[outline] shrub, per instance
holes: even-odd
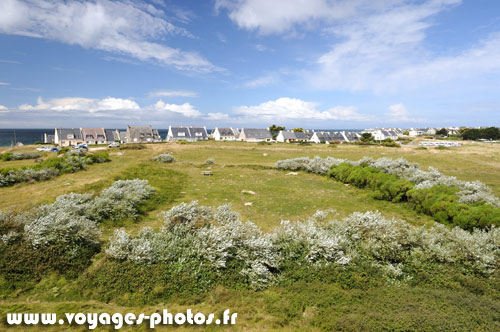
[[[166,153],[153,157],[153,159],[154,161],[164,163],[172,163],[176,161],[176,159],[170,154],[164,154]]]
[[[328,174],[328,176],[344,183],[349,183],[361,188],[367,187],[375,191],[375,198],[379,199],[388,200],[394,202],[406,201],[407,197],[406,196],[407,191],[413,188],[413,184],[406,180],[399,179],[394,175],[384,174],[379,170],[372,167],[356,166],[344,163],[337,166],[333,165]]]
[[[380,158],[376,161],[370,158],[363,158],[356,162],[351,161],[344,159],[338,159],[330,157],[324,158],[316,157],[312,160],[306,157],[278,161],[274,168],[286,170],[302,170],[319,174],[327,174],[331,165],[337,165],[343,162],[348,163],[355,166],[360,165],[369,166],[378,169],[384,173],[396,175],[399,178],[415,183],[415,187],[420,189],[438,185],[445,185],[451,187],[456,187],[461,190],[457,193],[461,202],[469,204],[473,204],[483,201],[495,207],[500,207],[500,200],[493,193],[489,187],[479,181],[468,182],[459,180],[455,177],[443,175],[435,168],[429,167],[428,171],[421,170],[417,163],[411,163],[402,158],[394,160],[387,158]],[[314,170],[311,167],[312,164],[317,165],[322,165],[325,167],[319,167]]]
[[[292,276],[292,271],[303,268],[316,269],[331,265],[342,267],[357,265],[365,266],[366,262],[383,273],[387,280],[405,282],[411,280],[415,271],[430,264],[455,267],[465,274],[473,274],[477,276],[489,276],[500,267],[500,229],[493,227],[488,231],[475,230],[469,233],[457,227],[449,229],[439,224],[429,228],[412,226],[404,221],[383,218],[379,212],[354,213],[340,221],[311,218],[305,222],[284,221],[273,233],[263,234],[258,227],[249,222],[242,222],[239,216],[227,206],[222,206],[217,209],[200,206],[195,202],[188,204],[184,203],[165,213],[165,227],[158,232],[144,227],[135,238],[122,230],[117,230],[106,251],[109,260],[148,266],[149,273],[154,274],[168,266],[200,281],[204,288],[231,282],[233,287],[243,286],[258,289],[288,281],[281,278],[286,275]]]
[[[215,163],[215,159],[211,158],[208,158],[205,162],[205,164],[210,165]]]
[[[110,220],[114,222],[124,220],[135,220],[138,216],[139,205],[148,198],[155,190],[149,185],[147,180],[133,179],[135,180],[119,180],[114,182],[112,186],[102,191],[100,195],[95,198],[88,213],[95,221]]]
[[[133,144],[124,144],[120,145],[119,149],[122,150],[142,150],[148,148],[143,144],[139,144],[135,143]]]
[[[42,157],[42,155],[38,153],[27,153],[9,152],[5,152],[7,153],[0,154],[0,159],[4,161],[18,160],[31,159],[36,159]]]
[[[86,154],[78,150],[74,156],[72,152],[60,158],[48,158],[33,166],[17,168],[6,168],[0,169],[0,187],[10,186],[17,183],[26,182],[44,181],[65,173],[72,173],[84,169],[88,165],[110,161],[109,156],[106,152],[91,154]]]

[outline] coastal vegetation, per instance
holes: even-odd
[[[417,150],[417,146],[395,149],[379,146],[338,145],[334,150],[324,145],[261,145],[236,142],[200,142],[187,144],[151,144],[140,150],[107,150],[112,162],[92,165],[86,172],[67,173],[43,182],[25,183],[0,189],[0,281],[0,315],[9,312],[148,312],[157,310],[182,311],[186,308],[219,313],[228,308],[238,313],[238,323],[232,330],[345,331],[402,330],[497,330],[500,305],[500,229],[492,224],[473,227],[437,220],[430,214],[415,208],[418,199],[425,203],[429,196],[452,195],[454,205],[495,207],[500,190],[500,155],[492,145],[465,145],[457,151]],[[155,162],[152,158],[164,154],[176,155],[176,163]],[[19,167],[31,167],[39,163],[29,159],[9,162]],[[412,198],[411,193],[416,190],[427,195]],[[211,169],[213,176],[203,177],[204,169]],[[35,332],[43,327],[29,327]]]

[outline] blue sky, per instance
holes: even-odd
[[[500,125],[500,2],[495,0],[216,0],[209,1],[189,0],[111,1],[1,0],[0,5],[0,128],[57,127],[123,127],[128,124],[150,124],[160,129],[169,125],[244,126],[267,126],[274,123],[292,127],[319,128],[342,128]]]

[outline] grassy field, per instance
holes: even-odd
[[[111,162],[89,166],[87,170],[71,174],[66,174],[44,182],[19,184],[11,187],[0,188],[0,211],[16,211],[51,202],[59,195],[71,192],[88,192],[97,193],[118,179],[145,178],[154,186],[159,194],[145,209],[144,215],[137,223],[127,223],[120,226],[134,233],[144,226],[150,226],[158,230],[163,224],[160,213],[182,202],[199,201],[200,205],[217,206],[230,203],[235,211],[239,212],[244,220],[251,220],[267,232],[280,224],[281,220],[304,220],[318,210],[336,209],[339,219],[355,211],[379,210],[384,216],[402,219],[416,225],[430,225],[435,222],[430,217],[418,214],[408,206],[373,199],[371,192],[329,180],[324,176],[300,172],[296,174],[272,169],[277,160],[299,157],[328,156],[357,160],[363,157],[403,157],[424,167],[433,166],[445,174],[464,180],[479,180],[491,187],[496,195],[500,197],[500,145],[466,143],[462,147],[443,150],[430,148],[426,150],[418,149],[416,144],[399,148],[347,145],[320,145],[304,146],[285,144],[260,145],[238,142],[209,142],[183,144],[173,143],[150,144],[143,150],[109,150]],[[500,297],[496,294],[486,294],[484,286],[467,277],[424,288],[413,287],[406,285],[386,285],[362,275],[352,274],[352,287],[346,289],[344,281],[298,283],[285,288],[275,287],[259,292],[218,288],[208,293],[149,306],[134,306],[83,300],[71,293],[72,281],[52,275],[38,283],[0,300],[0,314],[5,320],[5,313],[14,310],[53,312],[83,311],[128,312],[152,312],[166,308],[175,311],[191,307],[204,312],[221,312],[227,308],[239,313],[237,326],[225,330],[255,331],[339,331],[434,331],[445,330],[468,331],[500,331]],[[152,157],[161,153],[172,153],[178,161],[172,164],[161,164],[152,161]],[[0,161],[0,168],[34,165],[34,160]],[[102,226],[105,241],[111,236],[116,226],[106,224]],[[33,151],[35,147],[25,146],[14,150],[22,152]],[[209,157],[216,160],[211,166],[204,163]],[[211,170],[214,176],[203,176],[202,171]],[[52,327],[43,331],[60,331],[60,327]],[[25,330],[39,331],[41,327],[30,327]],[[99,264],[102,254],[98,254],[94,264]],[[144,326],[132,330],[147,331]],[[224,330],[222,326],[212,330]]]

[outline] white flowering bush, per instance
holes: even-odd
[[[34,248],[47,247],[53,245],[62,245],[69,248],[86,247],[93,247],[99,244],[100,234],[98,223],[106,219],[114,220],[131,219],[136,218],[138,205],[152,194],[153,190],[146,180],[121,180],[114,182],[112,186],[102,191],[100,195],[96,197],[90,194],[78,194],[72,193],[58,196],[52,204],[44,205],[16,216],[16,220],[24,225],[24,237]],[[14,235],[5,236],[6,241]]]
[[[169,154],[164,153],[157,156],[153,157],[153,160],[157,162],[166,163],[172,163],[176,161],[175,157],[174,157],[170,154]]]
[[[404,221],[384,218],[379,212],[354,213],[342,220],[325,221],[325,213],[316,213],[314,217],[304,222],[283,221],[273,233],[265,234],[253,223],[241,221],[240,217],[226,205],[217,209],[199,206],[196,201],[189,204],[184,203],[165,213],[165,226],[158,233],[146,227],[134,238],[122,230],[117,230],[106,252],[111,259],[126,260],[139,264],[181,264],[215,269],[221,277],[231,269],[236,269],[240,275],[248,279],[251,288],[261,289],[280,281],[282,271],[301,265],[316,268],[333,264],[340,267],[367,260],[384,274],[388,280],[410,281],[413,268],[425,264],[448,264],[467,274],[489,275],[500,267],[500,228],[493,227],[489,230],[476,230],[468,232],[456,227],[451,229],[439,224],[429,228],[412,226]]]
[[[422,189],[440,185],[459,188],[461,190],[457,194],[461,203],[472,204],[482,201],[487,203],[495,207],[500,207],[500,199],[494,195],[491,189],[483,183],[479,181],[475,181],[471,182],[458,180],[456,177],[443,175],[435,168],[429,167],[428,171],[422,170],[417,163],[411,163],[404,158],[400,158],[393,160],[389,158],[381,158],[374,160],[371,158],[365,157],[357,161],[352,161],[345,159],[339,159],[330,157],[324,158],[316,157],[312,159],[305,157],[277,161],[275,168],[283,170],[302,170],[308,172],[319,174],[327,174],[332,165],[338,165],[341,163],[348,163],[354,166],[363,165],[375,168],[387,174],[392,174],[398,177],[416,183],[415,189]]]
[[[330,169],[332,165],[336,165],[349,161],[345,159],[340,159],[331,157],[323,158],[316,156],[312,159],[307,157],[303,157],[291,159],[276,161],[275,168],[282,170],[288,170],[295,171],[300,170],[312,173],[326,175]]]
[[[89,213],[95,220],[100,221],[106,219],[116,221],[130,219],[136,219],[138,215],[138,207],[140,203],[149,198],[154,191],[154,189],[149,185],[147,180],[133,179],[135,180],[120,180],[116,181],[108,188],[102,191],[100,195],[94,199]]]
[[[100,233],[96,222],[91,220],[84,216],[74,214],[60,210],[55,210],[47,214],[37,218],[25,226],[24,230],[26,239],[31,243],[34,248],[47,247],[51,245],[63,245],[69,247],[93,247],[99,245]]]

